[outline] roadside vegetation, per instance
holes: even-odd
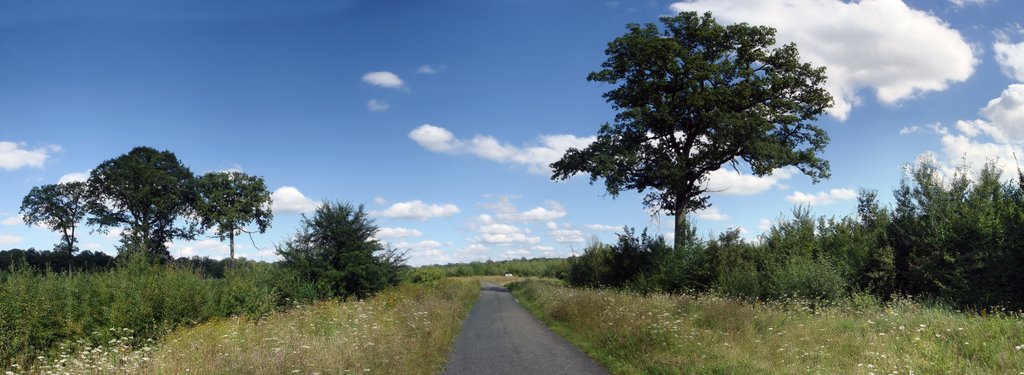
[[[26,224],[47,226],[63,235],[53,251],[15,250],[0,252],[0,316],[0,368],[15,372],[44,363],[67,363],[70,353],[112,346],[125,350],[150,346],[175,329],[225,317],[258,319],[275,312],[326,300],[362,300],[401,282],[408,271],[404,254],[374,239],[378,228],[362,207],[340,202],[325,201],[309,216],[304,216],[298,232],[275,248],[282,261],[273,264],[234,259],[234,238],[242,233],[263,232],[270,224],[269,196],[262,179],[237,172],[212,172],[197,178],[172,153],[139,146],[128,153],[102,163],[92,171],[87,183],[78,182],[34,187],[23,200],[22,213]],[[173,239],[193,239],[206,233],[229,242],[231,258],[223,262],[200,258],[171,259],[166,243]],[[121,228],[121,242],[115,257],[89,252],[77,253],[75,232],[82,219],[99,231]],[[250,223],[257,228],[244,229]]]
[[[295,308],[256,319],[245,317],[221,318],[193,327],[176,330],[157,342],[147,341],[141,345],[126,345],[135,339],[130,331],[112,332],[120,337],[91,347],[65,348],[58,354],[34,365],[30,373],[77,374],[139,373],[144,374],[213,374],[246,373],[282,374],[295,373],[351,373],[434,374],[441,369],[464,319],[479,292],[479,279],[446,279],[435,282],[391,287],[365,300],[331,300]]]
[[[511,285],[514,295],[533,313],[549,324],[554,330],[617,374],[697,373],[758,374],[830,373],[853,374],[1016,374],[1024,370],[1024,320],[1019,313],[997,312],[982,316],[924,304],[901,298],[882,305],[869,301],[853,299],[813,307],[806,301],[789,298],[762,302],[747,301],[710,294],[639,293],[621,290],[572,288],[550,282],[527,281]]]

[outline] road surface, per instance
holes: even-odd
[[[507,289],[492,283],[484,283],[480,296],[466,318],[444,373],[449,375],[488,374],[606,374],[609,373],[568,342],[557,336],[520,306]]]

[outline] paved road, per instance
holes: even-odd
[[[470,374],[606,374],[609,373],[568,342],[554,334],[516,302],[507,289],[491,283],[484,283],[480,296],[468,315],[451,353],[445,374],[457,375]]]

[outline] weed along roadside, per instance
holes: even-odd
[[[617,374],[660,373],[792,374],[797,373],[890,374],[1016,374],[1024,370],[1024,357],[1021,344],[1024,340],[1024,321],[1018,313],[1001,313],[984,316],[963,313],[940,307],[929,307],[907,300],[896,300],[883,306],[857,306],[852,303],[840,302],[812,309],[800,300],[786,300],[764,303],[742,301],[708,294],[696,296],[653,293],[645,295],[628,291],[570,288],[554,282],[526,281],[509,285],[513,293],[527,309],[561,335]]]
[[[446,279],[422,284],[405,284],[389,288],[366,300],[328,301],[299,307],[259,319],[227,318],[177,330],[158,342],[138,348],[123,346],[120,340],[105,346],[59,355],[30,369],[29,373],[116,374],[222,374],[251,373],[255,374],[322,373],[433,374],[441,368],[465,317],[479,293],[479,281],[472,279]]]

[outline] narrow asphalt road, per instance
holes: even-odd
[[[480,296],[466,318],[446,368],[445,374],[459,375],[468,374],[609,374],[605,370],[571,344],[556,335],[519,305],[507,289],[491,283],[484,283]]]

